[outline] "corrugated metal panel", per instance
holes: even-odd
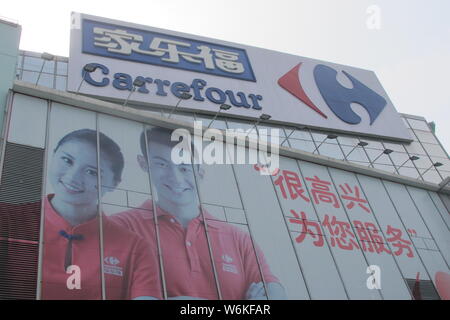
[[[5,156],[0,188],[0,299],[35,299],[36,293],[38,256],[38,249],[41,203],[41,196],[44,150],[16,144],[6,143]]]

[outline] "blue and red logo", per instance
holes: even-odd
[[[370,126],[376,120],[385,107],[387,103],[384,98],[347,72],[342,71],[345,76],[351,81],[353,88],[347,88],[341,85],[337,80],[337,70],[322,64],[319,64],[314,67],[314,79],[318,89],[327,105],[336,116],[343,121],[350,124],[359,124],[362,119],[351,109],[351,103],[356,103],[365,108],[369,115],[370,121]],[[300,71],[302,64],[301,62],[293,68],[278,80],[278,84],[324,118],[328,118],[326,114],[321,110],[317,106],[308,96],[305,91],[300,80]]]

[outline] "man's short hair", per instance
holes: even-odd
[[[147,139],[149,146],[151,142],[155,142],[169,146],[173,147],[180,143],[180,141],[171,141],[171,135],[175,129],[171,129],[160,127],[153,127],[146,129],[141,133],[140,138],[140,145],[142,154],[148,162],[147,154],[150,154],[150,150],[146,150],[150,147],[146,145],[146,139],[144,133],[146,133]],[[191,140],[191,149],[194,153],[194,156],[198,155],[198,151]]]

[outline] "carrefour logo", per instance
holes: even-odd
[[[356,103],[362,106],[368,112],[371,126],[384,109],[387,103],[385,99],[346,71],[342,71],[345,76],[350,80],[353,86],[352,88],[347,88],[341,85],[337,79],[337,70],[323,64],[319,64],[314,67],[313,73],[315,83],[322,97],[327,105],[336,116],[343,121],[349,124],[359,124],[362,120],[360,116],[352,110],[351,103]],[[312,101],[305,91],[300,79],[301,69],[302,63],[300,63],[293,68],[278,80],[278,84],[324,118],[327,118],[326,112],[318,108],[316,103]]]

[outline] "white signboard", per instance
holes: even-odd
[[[305,125],[310,127],[406,141],[411,141],[411,137],[389,98],[373,72],[365,70],[228,42],[75,13],[72,18],[71,45],[69,68],[68,90],[96,96],[125,100],[133,89],[133,81],[137,79],[144,83],[131,95],[131,100],[147,104],[170,107],[175,106],[184,92],[193,96],[180,102],[178,107],[215,113],[221,103],[233,106],[227,113],[244,118],[257,118],[263,113],[271,115],[270,121],[294,125]],[[91,74],[82,70],[87,63],[97,68]]]

